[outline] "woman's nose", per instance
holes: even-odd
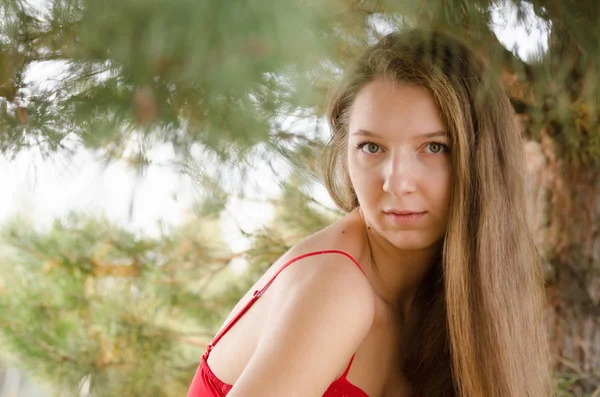
[[[385,170],[383,190],[388,193],[394,196],[400,196],[412,193],[416,190],[417,180],[418,166],[415,152],[411,150],[403,150],[393,156],[391,156]]]

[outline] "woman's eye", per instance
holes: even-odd
[[[371,154],[375,154],[379,152],[380,150],[380,146],[376,144],[371,142],[368,142],[360,146],[361,150],[366,153]]]
[[[447,149],[446,145],[440,143],[432,142],[427,144],[428,152],[433,154],[437,154],[442,152],[447,151]]]

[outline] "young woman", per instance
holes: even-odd
[[[545,397],[551,394],[549,364],[542,320],[543,280],[526,213],[523,147],[509,99],[484,62],[468,47],[444,34],[413,31],[388,35],[364,53],[348,73],[333,98],[328,115],[332,133],[325,164],[325,181],[332,198],[348,214],[337,222],[297,244],[271,267],[240,302],[206,351],[187,397],[313,397],[448,396],[471,397]]]

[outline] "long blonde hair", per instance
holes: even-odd
[[[526,211],[525,170],[523,144],[509,99],[496,76],[481,57],[460,41],[442,33],[412,30],[401,34],[390,34],[366,50],[345,76],[330,102],[328,118],[332,133],[324,161],[325,183],[333,199],[340,208],[349,212],[359,205],[348,175],[345,156],[348,137],[349,111],[356,96],[364,85],[376,78],[418,85],[428,89],[434,97],[451,139],[453,178],[447,229],[439,261],[421,287],[418,299],[424,311],[402,369],[413,386],[416,395],[425,397],[444,396],[475,397],[545,397],[551,394],[551,374],[546,335],[543,323],[543,276]]]

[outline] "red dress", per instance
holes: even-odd
[[[223,397],[227,395],[233,386],[222,382],[212,371],[208,365],[207,360],[210,353],[213,348],[223,336],[243,315],[256,301],[260,296],[271,284],[280,272],[293,263],[306,257],[323,254],[338,253],[346,256],[352,260],[364,274],[364,272],[356,260],[350,255],[345,252],[337,250],[326,250],[324,251],[312,252],[297,257],[291,260],[281,267],[262,289],[255,291],[252,298],[228,324],[219,332],[208,346],[206,351],[202,357],[200,364],[188,390],[187,397]],[[353,355],[345,371],[342,376],[334,381],[324,393],[323,397],[368,397],[370,396],[358,387],[350,383],[346,378],[351,366],[354,356]]]

